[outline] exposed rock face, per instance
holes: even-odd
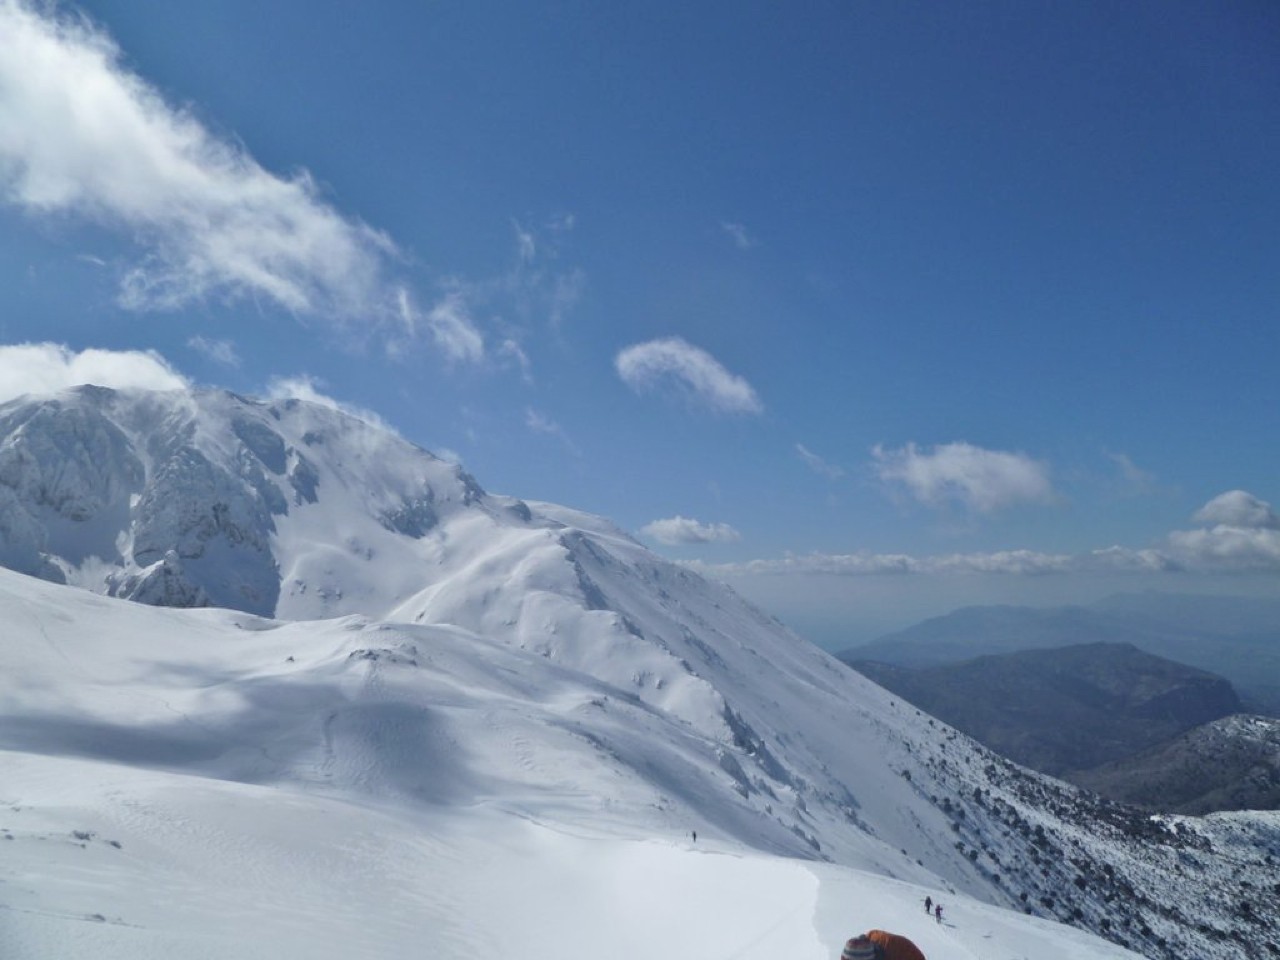
[[[149,605],[185,608],[201,607],[211,605],[209,597],[202,588],[191,583],[176,552],[169,550],[163,558],[141,572],[122,576],[114,575],[108,578],[109,594]]]
[[[1280,810],[1280,719],[1235,714],[1209,723],[1132,757],[1076,774],[1072,779],[1076,784],[1104,795],[1155,811],[1201,814],[1222,810]]]
[[[125,433],[106,415],[100,405],[110,392],[85,387],[80,395],[33,404],[13,403],[0,407],[0,564],[47,579],[62,579],[61,564],[78,566],[91,556],[106,556],[114,551],[117,532],[128,525],[131,498],[143,490],[146,469]]]
[[[376,615],[423,588],[431,544],[415,551],[403,545],[437,532],[442,520],[468,506],[507,522],[528,523],[507,498],[490,498],[466,473],[389,433],[328,408],[296,401],[266,403],[217,391],[160,393],[80,387],[53,397],[19,399],[0,406],[0,566],[156,605],[228,607],[266,616],[328,616],[355,612]],[[389,589],[375,558],[397,554],[397,583]]]

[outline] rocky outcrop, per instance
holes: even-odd
[[[1213,721],[1129,758],[1075,774],[1072,781],[1097,793],[1151,810],[1198,815],[1221,810],[1280,810],[1280,719],[1246,715],[1237,715]]]

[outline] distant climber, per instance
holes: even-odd
[[[926,960],[923,954],[913,942],[905,937],[880,930],[870,930],[866,934],[849,939],[846,943],[841,955],[841,960]]]
[[[940,903],[935,906],[935,918],[937,923],[940,924],[942,923],[943,906]]]
[[[692,834],[692,842],[696,844],[697,840],[697,834],[696,830],[693,830],[691,836]]]
[[[926,913],[928,914],[932,912],[932,908],[933,902],[931,896],[927,895],[924,901],[924,905]]]

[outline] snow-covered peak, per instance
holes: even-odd
[[[424,538],[443,539],[441,528],[463,511],[501,525],[527,523],[529,512],[515,501],[489,497],[466,472],[384,430],[326,406],[295,400],[263,402],[220,391],[118,391],[89,386],[48,397],[25,397],[0,406],[0,563],[20,571],[120,596],[175,605],[213,605],[296,619],[356,613],[379,615],[422,586],[422,568],[433,556]]]

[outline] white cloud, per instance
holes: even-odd
[[[288,400],[295,399],[317,404],[343,413],[386,431],[398,437],[399,432],[374,411],[338,400],[324,393],[323,389],[325,385],[321,379],[304,374],[287,377],[275,377],[268,382],[265,393],[271,400]]]
[[[470,317],[465,300],[460,294],[450,293],[430,309],[426,319],[432,336],[450,359],[458,361],[480,361],[484,355],[484,339]]]
[[[744,225],[737,222],[721,222],[721,227],[739,249],[745,250],[756,246],[757,242]]]
[[[516,257],[514,266],[506,274],[489,280],[467,285],[469,295],[473,300],[508,311],[527,322],[543,315],[553,330],[558,330],[581,299],[586,287],[586,273],[579,268],[560,269],[555,266],[561,257],[561,243],[573,229],[575,221],[572,215],[564,214],[551,219],[542,228],[541,235],[515,221]]]
[[[1117,467],[1125,493],[1133,495],[1144,495],[1157,490],[1157,483],[1154,475],[1138,467],[1128,455],[1121,453],[1108,453],[1107,456]]]
[[[402,324],[411,339],[416,338],[424,328],[450,362],[481,362],[485,355],[484,337],[472,318],[466,296],[462,289],[455,287],[446,292],[439,301],[424,314],[417,309],[408,290],[403,288],[397,291],[397,307]]]
[[[212,360],[222,365],[230,367],[237,367],[241,366],[241,360],[232,342],[228,340],[213,340],[200,335],[189,337],[186,346],[203,354]]]
[[[555,437],[562,441],[573,454],[580,456],[581,452],[578,447],[574,444],[560,424],[550,418],[531,408],[526,408],[525,415],[525,424],[531,431]]]
[[[501,344],[498,351],[501,356],[513,358],[521,372],[521,379],[528,384],[533,384],[532,368],[531,362],[527,354],[520,344],[515,339],[506,339]]]
[[[796,450],[804,462],[816,473],[833,480],[838,479],[844,475],[844,469],[828,463],[824,459],[808,450],[803,444],[797,443]]]
[[[518,258],[520,262],[525,264],[532,263],[537,255],[537,246],[535,237],[532,232],[525,229],[517,221],[513,221],[513,227],[516,233]]]
[[[729,413],[761,413],[763,407],[755,391],[745,379],[729,372],[710,354],[677,336],[633,345],[622,350],[615,359],[616,369],[623,381],[634,390],[641,391],[660,381],[674,382],[717,411]]]
[[[900,450],[889,450],[877,445],[873,450],[876,473],[883,482],[902,486],[917,500],[932,507],[940,507],[950,502],[957,502],[972,510],[987,513],[1020,503],[1052,503],[1054,493],[1046,465],[1023,454],[983,449],[963,442],[938,445],[929,452],[919,449],[912,442]]]
[[[566,234],[572,231],[576,225],[576,215],[569,212],[561,212],[551,217],[548,221],[546,226],[548,231],[554,235],[561,235]]]
[[[482,316],[494,332],[495,358],[514,358],[526,383],[531,381],[528,357],[520,344],[527,342],[533,329],[546,326],[556,333],[580,301],[587,286],[586,274],[579,268],[560,269],[556,265],[561,255],[559,240],[573,228],[573,217],[564,215],[548,223],[541,234],[513,220],[516,253],[510,266],[498,274],[478,279],[452,275],[442,282],[443,295],[424,317],[408,305],[408,293],[400,294],[400,316],[406,330],[427,332],[453,361],[481,362],[489,353],[477,316]]]
[[[1268,503],[1245,491],[1236,489],[1222,494],[1212,499],[1194,514],[1193,521],[1208,525],[1202,529],[1172,532],[1168,538],[1169,550],[1182,564],[1192,569],[1222,571],[1247,570],[1280,570],[1280,519]]]
[[[388,236],[342,215],[321,200],[315,184],[305,171],[284,179],[265,170],[238,144],[216,138],[189,111],[170,106],[155,89],[123,66],[115,42],[86,19],[26,0],[0,0],[0,193],[0,198],[35,216],[76,216],[109,226],[143,243],[145,254],[124,278],[120,300],[133,308],[173,308],[210,295],[266,299],[292,312],[352,320],[383,319],[394,309],[394,295],[384,280],[384,267],[397,253]]]
[[[186,389],[191,383],[155,351],[117,351],[90,349],[77,352],[65,346],[51,343],[27,344],[0,346],[0,403],[28,393],[39,394],[54,393],[72,386],[90,384],[118,389],[137,388],[159,390]]]
[[[563,430],[556,422],[531,408],[526,408],[526,425],[535,432],[563,436]]]
[[[558,329],[569,313],[580,302],[586,287],[586,274],[579,268],[575,268],[567,273],[555,275],[549,284],[550,288],[547,294],[549,319],[553,328]]]
[[[1192,517],[1196,522],[1221,526],[1249,529],[1280,529],[1280,519],[1272,509],[1270,504],[1242,490],[1237,489],[1222,494],[1210,500]]]
[[[1280,571],[1280,529],[1231,527],[1219,525],[1213,528],[1189,531],[1177,531],[1169,535],[1169,542],[1176,556],[1187,566],[1194,569],[1219,571],[1264,569]]]
[[[693,519],[677,516],[672,518],[657,520],[650,523],[641,528],[640,533],[649,538],[668,545],[682,545],[740,541],[740,534],[732,527],[723,523],[705,524]]]

